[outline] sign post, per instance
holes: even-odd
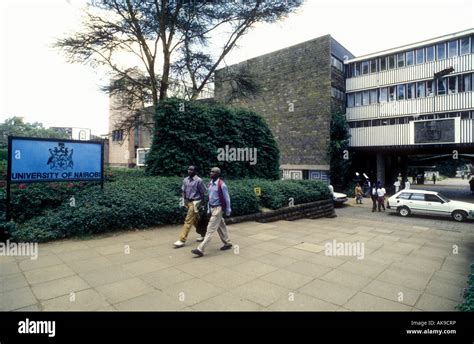
[[[62,182],[65,181],[97,181],[101,183],[101,187],[103,190],[104,182],[104,162],[103,160],[104,146],[103,142],[91,141],[33,138],[9,136],[8,141],[8,163],[6,211],[6,218],[8,222],[11,218],[11,194],[10,189],[12,183]]]

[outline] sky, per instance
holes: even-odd
[[[108,116],[109,104],[108,97],[99,88],[109,82],[104,70],[95,70],[87,65],[69,64],[61,53],[51,47],[56,39],[64,37],[80,28],[81,12],[86,0],[0,0],[0,122],[11,116],[24,117],[27,122],[39,121],[48,127],[54,126],[91,128],[94,135],[108,134]],[[337,0],[305,0],[303,6],[295,13],[278,23],[257,25],[239,41],[238,46],[225,58],[225,64],[229,65],[321,36],[329,34],[356,56],[367,54],[463,30],[474,27],[474,0],[385,0],[359,1]]]

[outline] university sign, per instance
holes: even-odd
[[[10,220],[10,183],[17,183],[53,182],[74,181],[100,181],[103,189],[103,142],[71,140],[44,139],[40,138],[17,137],[9,136],[8,155],[7,194],[7,220]]]
[[[102,181],[103,171],[103,148],[101,142],[45,139],[16,137],[10,137],[9,141],[9,178],[12,183],[39,182],[66,181]]]

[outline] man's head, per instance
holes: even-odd
[[[215,180],[219,177],[221,173],[220,168],[216,167],[213,167],[211,170],[210,175],[211,179]]]
[[[188,176],[193,177],[196,175],[196,170],[195,166],[189,166],[188,169]]]

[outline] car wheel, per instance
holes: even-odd
[[[455,221],[459,222],[463,222],[467,218],[467,214],[463,211],[461,211],[457,210],[452,213],[452,217]]]
[[[406,217],[410,215],[410,213],[411,213],[409,208],[405,206],[403,206],[398,208],[398,214],[403,217]]]

